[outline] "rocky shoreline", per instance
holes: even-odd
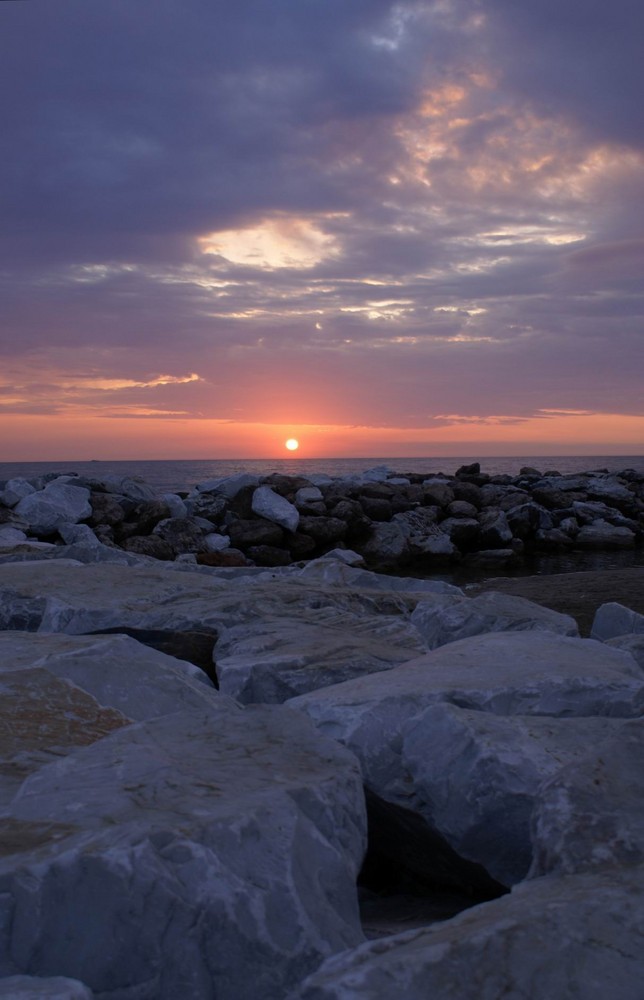
[[[630,473],[556,477],[527,470],[507,483],[469,467],[450,479],[416,482],[381,469],[359,479],[314,483],[283,477],[203,483],[189,494],[156,496],[140,481],[60,477],[0,484],[0,997],[69,1000],[368,1000],[500,997],[640,1000],[644,938],[644,570],[494,580],[463,590],[431,575],[445,566],[475,562],[505,569],[540,546],[562,545],[568,551],[642,544],[644,476]]]
[[[13,480],[0,485],[0,549],[36,542],[87,551],[84,559],[99,558],[106,548],[165,561],[179,559],[212,566],[284,566],[318,557],[337,547],[358,551],[368,568],[381,572],[439,573],[457,568],[489,574],[518,569],[537,556],[640,551],[644,534],[644,474],[627,469],[618,474],[599,471],[566,476],[525,467],[518,476],[489,476],[476,464],[460,468],[454,476],[398,475],[383,466],[349,478],[239,475],[202,483],[186,494],[157,494],[141,480],[50,474],[35,480]]]

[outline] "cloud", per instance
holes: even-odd
[[[200,0],[35,1],[0,5],[0,122],[12,154],[0,160],[0,356],[7,385],[0,406],[22,412],[188,415],[195,419],[364,424],[415,428],[455,413],[464,422],[520,421],[553,409],[641,414],[644,196],[639,45],[644,8],[630,0],[540,3],[391,0],[249,0],[242,5]]]

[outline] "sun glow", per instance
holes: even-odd
[[[285,441],[285,447],[290,451],[296,451],[299,447],[299,443],[297,439],[291,438]]]

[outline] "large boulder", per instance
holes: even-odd
[[[252,501],[252,509],[257,515],[277,524],[288,531],[293,532],[297,530],[300,518],[299,510],[286,499],[268,486],[264,485],[259,487],[254,491]]]
[[[644,616],[616,602],[608,602],[600,606],[597,610],[594,617],[591,630],[591,637],[603,641],[627,634],[644,634]]]
[[[360,773],[356,760],[334,742],[322,739],[304,718],[277,707],[241,708],[198,682],[204,699],[183,710],[178,702],[140,723],[124,713],[122,675],[114,677],[105,663],[94,669],[89,655],[79,664],[71,648],[54,662],[13,654],[14,670],[4,670],[2,795],[0,875],[5,919],[0,930],[0,976],[28,975],[65,976],[84,982],[97,994],[151,1000],[174,1000],[178,997],[279,1000],[325,957],[363,941],[358,916],[355,880],[365,846],[365,822]],[[136,686],[137,662],[122,658]],[[53,637],[26,637],[44,643]]]
[[[15,507],[16,513],[28,522],[31,532],[37,536],[46,536],[55,533],[62,524],[69,523],[73,524],[90,517],[93,510],[89,501],[90,491],[84,488],[54,481],[41,490],[23,497]]]
[[[578,548],[594,550],[599,549],[604,550],[609,549],[626,549],[635,547],[636,534],[628,527],[615,526],[602,519],[598,519],[588,525],[584,525],[576,535],[575,542]]]
[[[292,699],[286,704],[309,715],[323,734],[334,737],[353,750],[360,759],[367,785],[382,797],[405,805],[414,793],[400,752],[404,729],[425,710],[438,702],[450,702],[461,707],[503,715],[567,717],[608,716],[628,718],[641,715],[644,708],[644,678],[630,655],[597,642],[535,631],[529,632],[490,633],[452,642],[392,670],[355,679]]]
[[[461,856],[483,865],[493,878],[505,885],[512,885],[526,876],[532,860],[530,820],[540,784],[555,775],[564,765],[583,759],[591,746],[621,731],[627,725],[623,720],[597,717],[585,718],[503,717],[442,703],[431,707],[412,721],[403,731],[401,761],[413,807],[438,831]]]
[[[36,492],[34,486],[25,479],[15,478],[4,483],[0,488],[0,504],[10,508],[16,507],[20,500]]]
[[[371,942],[326,961],[288,1000],[391,1000],[392,996],[412,1000],[457,1000],[495,1000],[502,997],[511,1000],[603,1000],[610,995],[625,1000],[642,1000],[642,950],[644,946],[644,869],[617,871],[578,876],[541,879],[516,886],[511,895],[479,905],[444,923]]]
[[[94,993],[86,986],[77,980],[73,980],[67,977],[42,977],[17,975],[0,979],[0,996],[8,1000],[92,1000]]]

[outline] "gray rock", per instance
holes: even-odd
[[[622,635],[606,640],[607,645],[620,649],[630,654],[644,673],[644,633]]]
[[[460,855],[484,866],[493,878],[505,885],[512,885],[526,876],[532,859],[530,824],[533,807],[541,782],[552,777],[567,763],[584,759],[590,747],[622,730],[626,724],[622,720],[605,718],[500,717],[489,713],[463,709],[443,703],[432,706],[410,723],[403,732],[401,757],[403,769],[408,776],[408,794],[413,795],[413,806],[449,843]]]
[[[644,872],[640,870],[544,879],[518,885],[509,896],[474,907],[445,923],[372,942],[328,960],[291,995],[288,1000],[387,1000],[393,997],[415,1000],[438,998],[448,1000],[525,1000],[606,1000],[607,995],[626,1000],[642,1000],[642,950],[644,946]]]
[[[560,614],[523,598],[490,591],[472,598],[455,595],[418,603],[412,614],[411,621],[419,631],[430,649],[470,636],[491,632],[539,630],[570,636],[579,636],[577,624],[571,616]]]
[[[417,631],[399,616],[362,616],[350,622],[344,627],[284,619],[252,622],[223,631],[215,648],[216,667],[220,690],[244,704],[256,702],[280,703],[292,697],[371,672],[388,670],[426,650]]]
[[[10,525],[0,525],[0,548],[11,548],[21,544],[27,540],[27,536],[25,532]]]
[[[264,519],[240,519],[229,523],[228,531],[232,546],[244,550],[253,545],[280,545],[284,538],[283,529],[278,525]]]
[[[299,530],[313,539],[317,547],[332,546],[344,540],[347,535],[347,523],[342,519],[335,517],[301,515],[299,522]]]
[[[90,501],[92,508],[92,514],[88,520],[90,526],[95,527],[99,525],[108,525],[113,527],[122,523],[125,517],[125,511],[123,505],[112,495],[108,493],[101,493],[93,492],[90,497]]]
[[[393,521],[388,523],[375,523],[372,533],[368,540],[360,546],[360,552],[368,563],[384,568],[398,565],[409,559],[411,552],[408,536],[397,522]]]
[[[480,536],[480,526],[478,521],[474,517],[448,517],[440,523],[440,531],[449,538],[451,543],[459,549],[468,549],[476,546]]]
[[[575,539],[576,546],[583,549],[624,549],[634,547],[636,538],[635,533],[627,527],[617,527],[599,518],[591,524],[582,526]]]
[[[0,974],[65,974],[83,981],[98,994],[125,997],[136,987],[137,1000],[175,1000],[179,997],[230,1000],[280,1000],[327,956],[362,942],[354,883],[366,841],[360,772],[354,759],[335,743],[321,739],[302,717],[273,706],[242,710],[227,703],[201,712],[185,711],[122,727],[28,775],[1,819],[6,852],[0,861],[4,911],[12,914],[0,932]]]
[[[15,478],[6,482],[0,490],[0,503],[10,508],[15,507],[21,499],[35,492],[35,488],[26,479]]]
[[[293,532],[297,530],[300,518],[298,509],[286,499],[275,492],[268,486],[260,486],[254,491],[252,501],[252,509],[254,513],[271,521],[288,531]]]
[[[249,486],[256,487],[259,483],[259,477],[249,473],[239,473],[232,476],[214,479],[198,484],[195,489],[198,494],[206,492],[219,494],[230,500],[234,499],[241,490]]]
[[[173,518],[180,518],[188,516],[188,509],[183,499],[175,493],[163,493],[161,496],[161,500],[166,504],[170,512],[170,516]]]
[[[46,978],[18,975],[0,979],[0,996],[8,1000],[91,1000],[95,995],[89,988],[79,981],[64,977],[50,977]]]
[[[26,519],[32,532],[38,536],[53,534],[64,523],[75,523],[91,516],[92,510],[89,500],[89,490],[79,487],[53,482],[40,491],[30,494],[19,501],[15,509],[17,514]]]
[[[230,547],[230,540],[229,536],[224,535],[214,532],[210,532],[204,536],[203,543],[205,551],[210,552],[218,552]]]
[[[630,634],[644,634],[644,616],[616,602],[609,602],[600,606],[596,611],[591,629],[591,637],[603,641],[619,636]]]
[[[479,514],[480,533],[479,543],[482,549],[503,549],[512,541],[513,535],[506,514],[502,510],[488,509]]]
[[[534,859],[530,874],[532,878],[551,873],[568,874],[608,868],[612,871],[616,865],[631,868],[644,865],[644,723],[641,719],[623,725],[619,735],[599,743],[588,743],[593,748],[583,760],[564,767],[548,782],[542,785],[537,795],[532,821]]]
[[[62,524],[58,530],[61,537],[67,545],[77,545],[86,547],[97,550],[103,547],[96,535],[88,525],[84,524]]]
[[[323,733],[341,741],[360,757],[366,783],[381,797],[403,804],[409,789],[407,773],[401,759],[401,739],[404,728],[431,705],[442,702],[499,715],[517,715],[567,717],[607,716],[627,718],[640,715],[644,708],[644,683],[640,670],[629,655],[596,642],[536,631],[528,632],[491,633],[453,642],[386,672],[364,676],[290,700],[287,705],[307,713]]]
[[[155,490],[147,484],[139,477],[120,477],[116,475],[107,475],[101,478],[101,482],[107,491],[117,495],[126,497],[132,500],[143,501],[154,500],[156,496]]]

